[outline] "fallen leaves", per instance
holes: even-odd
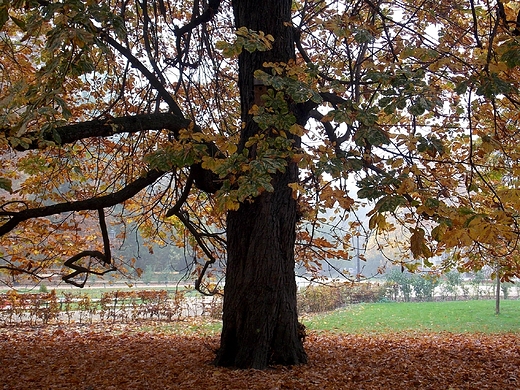
[[[342,335],[311,332],[306,341],[310,364],[292,367],[276,366],[264,371],[252,370],[238,370],[214,367],[211,363],[218,345],[218,336],[192,336],[162,333],[157,329],[145,332],[134,326],[121,326],[111,329],[98,325],[36,328],[5,328],[0,334],[0,362],[2,369],[0,388],[9,390],[52,389],[106,390],[115,389],[263,389],[453,389],[516,389],[520,387],[520,335],[509,334],[493,335],[417,334],[361,335]]]

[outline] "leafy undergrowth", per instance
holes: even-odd
[[[264,371],[252,370],[238,370],[214,367],[211,363],[219,338],[213,335],[199,336],[161,332],[158,328],[143,332],[142,327],[119,325],[109,328],[94,325],[88,326],[29,328],[5,328],[0,331],[0,389],[77,389],[81,390],[138,389],[260,389],[264,390],[287,389],[520,389],[520,335],[509,334],[491,335],[424,334],[344,335],[325,333],[311,333],[307,338],[306,343],[310,364],[289,368],[276,366]]]

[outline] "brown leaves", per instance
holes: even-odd
[[[310,364],[290,368],[277,366],[265,371],[216,368],[211,363],[219,341],[214,337],[199,337],[162,334],[157,332],[140,332],[129,327],[110,331],[93,328],[48,328],[42,329],[16,329],[8,332],[4,329],[0,336],[0,363],[2,367],[0,382],[4,389],[144,389],[400,389],[513,389],[519,387],[520,335],[391,334],[387,335],[336,335],[311,333],[306,343]]]

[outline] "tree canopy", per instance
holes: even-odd
[[[108,210],[111,223],[138,226],[149,239],[179,241],[185,230],[204,258],[213,261],[223,256],[223,214],[265,191],[272,191],[271,174],[285,169],[287,159],[297,160],[301,170],[299,181],[290,184],[299,205],[301,220],[298,235],[298,252],[304,261],[346,257],[351,232],[332,225],[326,238],[320,232],[329,222],[323,211],[333,209],[342,216],[350,215],[360,200],[373,204],[368,228],[383,232],[401,225],[407,232],[412,258],[428,258],[448,250],[452,252],[448,266],[479,268],[491,252],[494,259],[504,259],[505,278],[518,273],[514,257],[518,233],[518,119],[519,11],[516,2],[439,2],[305,1],[293,3],[292,25],[298,56],[293,62],[268,64],[254,76],[268,91],[260,96],[251,114],[263,130],[273,125],[280,132],[270,139],[260,134],[246,141],[258,149],[255,159],[236,151],[240,124],[240,107],[235,86],[237,70],[234,58],[242,51],[269,50],[274,38],[259,31],[233,27],[228,3],[197,1],[25,1],[3,2],[0,7],[1,45],[1,91],[0,108],[2,160],[2,266],[11,272],[36,272],[74,258],[83,251],[107,255],[103,250],[103,223],[96,210]],[[308,110],[309,121],[302,126],[288,113],[286,96]],[[288,133],[303,136],[303,144],[296,148]],[[204,192],[190,190],[193,183]],[[352,188],[353,177],[359,189]],[[483,251],[487,256],[472,256]]]
[[[147,240],[193,246],[199,265],[197,287],[209,294],[216,290],[202,278],[211,264],[226,261],[226,218],[262,196],[279,193],[282,174],[297,204],[298,223],[295,237],[287,236],[298,260],[312,270],[318,270],[320,261],[348,258],[352,237],[362,224],[355,216],[360,204],[370,204],[369,222],[361,227],[384,236],[401,228],[403,258],[392,259],[412,270],[439,255],[448,253],[440,268],[477,269],[491,263],[504,281],[520,274],[518,257],[519,161],[520,5],[516,2],[450,1],[294,0],[288,17],[273,5],[258,12],[280,12],[283,28],[279,34],[252,28],[258,20],[239,26],[247,1],[193,0],[18,0],[0,2],[0,64],[1,268],[14,276],[24,273],[38,277],[52,269],[68,281],[82,286],[88,273],[102,274],[130,260],[112,258],[107,225],[118,226],[119,239],[126,239],[133,228]],[[244,70],[247,56],[266,59],[253,69]],[[279,61],[281,41],[296,52]],[[241,84],[247,75],[252,83]]]

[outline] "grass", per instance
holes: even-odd
[[[501,300],[501,315],[495,315],[495,300],[475,300],[470,301],[406,303],[383,303],[354,305],[350,307],[325,314],[313,315],[303,319],[304,324],[311,330],[356,334],[369,333],[405,332],[407,331],[420,332],[493,333],[520,332],[520,300]]]
[[[204,336],[215,336],[220,334],[222,327],[221,321],[204,319],[200,320],[193,319],[185,322],[161,323],[143,324],[138,326],[139,332],[148,332],[165,334],[184,335],[191,336],[189,335]]]
[[[301,321],[312,331],[351,334],[365,334],[370,333],[379,334],[401,332],[430,332],[439,333],[443,332],[460,333],[520,333],[520,300],[501,300],[501,312],[498,316],[494,314],[495,306],[495,300],[474,300],[472,301],[456,301],[409,303],[389,303],[359,304],[324,314],[316,314],[304,316]],[[217,335],[221,332],[221,321],[208,321],[203,319],[193,322],[167,323],[159,326],[155,324],[148,330],[145,324],[141,327],[141,331],[158,330],[162,333],[183,334],[188,335],[192,334]]]

